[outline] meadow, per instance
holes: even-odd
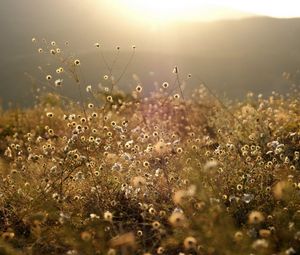
[[[117,56],[113,62],[107,62],[104,55],[100,52],[101,61],[106,62],[107,74],[102,78],[101,87],[82,83],[81,59],[64,53],[64,47],[45,40],[32,39],[38,52],[54,59],[56,64],[51,72],[40,66],[41,77],[35,85],[35,105],[29,108],[0,110],[0,254],[62,254],[71,255],[96,254],[119,255],[134,254],[167,254],[171,255],[206,254],[300,254],[300,93],[296,85],[291,86],[290,93],[283,95],[273,92],[271,96],[248,94],[240,101],[220,100],[203,81],[189,96],[182,86],[198,74],[182,74],[176,66],[173,71],[174,80],[155,84],[150,92],[145,91],[148,85],[142,83],[137,75],[133,75],[134,87],[130,92],[122,89],[122,78],[134,56],[136,46],[132,47],[132,53],[118,77],[113,75],[120,48],[116,48]],[[65,96],[61,91],[67,79],[78,92],[78,102]],[[96,42],[95,47],[101,51],[101,45]],[[284,73],[287,79],[293,78],[290,74]]]

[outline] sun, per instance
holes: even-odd
[[[204,7],[208,1],[198,0],[118,0],[132,15],[136,15],[140,18],[156,23],[162,23],[172,21],[180,20],[186,18],[194,12],[195,8],[199,9],[200,6]]]

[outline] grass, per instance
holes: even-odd
[[[56,44],[44,42],[38,52],[49,52],[59,63],[56,73],[50,74],[41,69],[50,91],[41,90],[33,108],[1,111],[0,118],[0,254],[11,254],[183,254],[297,254],[300,250],[300,111],[299,92],[295,90],[285,96],[274,93],[267,98],[249,93],[243,102],[223,104],[203,83],[190,97],[184,96],[177,67],[174,72],[175,82],[171,84],[164,82],[148,95],[144,93],[142,84],[136,78],[137,86],[131,93],[122,92],[117,86],[130,62],[132,55],[118,79],[113,79],[113,68],[107,62],[109,75],[103,79],[110,85],[96,89],[88,84],[84,91],[80,76],[80,60],[71,56],[66,57]],[[61,85],[57,82],[62,76],[73,79],[73,87],[79,90],[80,104],[67,98],[57,91]]]

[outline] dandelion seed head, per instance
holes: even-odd
[[[187,237],[184,240],[183,245],[184,243],[184,248],[188,250],[192,249],[196,249],[197,242],[196,238],[195,238],[191,236]]]
[[[173,98],[177,100],[178,99],[180,98],[180,95],[178,94],[174,94]]]
[[[263,222],[265,218],[263,214],[261,212],[257,211],[254,211],[250,212],[250,213],[248,217],[248,222],[251,224],[257,224]]]
[[[142,86],[138,85],[136,88],[136,92],[140,93],[142,90],[143,89]]]
[[[113,100],[112,96],[107,96],[107,101],[112,103],[113,101]]]
[[[63,81],[63,79],[58,79],[56,80],[55,81],[55,86],[58,87],[62,85]]]
[[[92,92],[92,86],[91,85],[87,85],[86,88],[86,92],[89,92],[87,93]]]
[[[75,59],[77,60],[74,60],[74,64],[75,66],[79,66],[81,64],[79,59]]]
[[[163,88],[165,89],[169,87],[169,83],[168,82],[164,82],[162,85]]]

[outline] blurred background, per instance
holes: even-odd
[[[192,90],[202,80],[206,82],[210,88],[229,98],[238,99],[242,97],[249,91],[268,95],[274,90],[280,92],[287,92],[291,84],[282,77],[282,72],[299,73],[300,63],[300,17],[299,1],[268,1],[172,0],[122,0],[0,0],[0,45],[1,49],[0,72],[0,98],[5,109],[12,101],[14,105],[29,106],[33,104],[32,93],[33,83],[26,73],[43,80],[44,76],[37,68],[41,66],[50,73],[57,66],[46,56],[38,54],[36,45],[32,44],[32,39],[54,41],[64,50],[64,42],[69,41],[68,53],[73,54],[81,60],[83,82],[95,86],[102,82],[107,70],[93,43],[99,42],[107,60],[110,64],[116,54],[116,46],[120,46],[120,54],[112,72],[116,77],[121,73],[132,52],[132,45],[136,45],[136,53],[130,66],[118,86],[126,90],[135,84],[132,74],[137,74],[147,91],[152,91],[154,83],[171,82],[173,66],[177,65],[183,78],[189,73],[196,74],[198,78],[190,80],[186,90]],[[72,84],[65,83],[64,93],[76,97]]]

